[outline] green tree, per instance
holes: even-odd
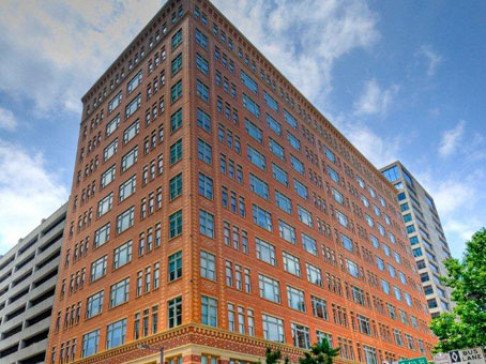
[[[466,250],[461,261],[457,259],[449,259],[444,262],[447,269],[447,276],[441,277],[441,281],[452,290],[451,297],[456,304],[452,311],[448,313],[444,313],[433,319],[430,326],[435,335],[439,338],[439,343],[434,347],[434,352],[445,352],[459,349],[486,346],[486,228],[481,228],[466,244]]]
[[[269,347],[267,347],[266,352],[265,358],[266,364],[277,364],[280,359],[281,359],[281,354],[280,350],[276,350],[274,351]]]
[[[310,351],[304,353],[304,358],[300,358],[299,361],[300,364],[332,364],[334,360],[339,354],[340,348],[332,348],[328,341],[329,340],[324,339],[319,342],[315,344],[311,347]]]

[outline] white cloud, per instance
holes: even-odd
[[[355,114],[360,115],[385,115],[389,109],[391,102],[398,92],[399,88],[397,85],[393,85],[388,88],[381,88],[376,79],[371,79],[366,83],[362,93],[358,100],[354,103]]]
[[[400,142],[398,138],[384,138],[375,133],[369,128],[365,126],[351,126],[345,131],[345,135],[357,149],[379,169],[380,168],[398,159],[400,147]]]
[[[324,99],[332,89],[332,70],[336,60],[355,49],[369,47],[380,37],[376,28],[377,18],[364,1],[336,0],[323,1],[319,0],[280,0],[276,1],[258,0],[241,0],[237,1],[215,0],[215,4],[249,39],[287,77],[308,98],[322,106]]]
[[[46,169],[46,163],[41,153],[32,156],[22,147],[0,140],[0,187],[0,254],[4,252],[17,243],[19,238],[23,237],[27,234],[45,218],[62,205],[67,199],[68,194],[66,189],[59,180],[57,176]]]
[[[27,99],[34,102],[35,110],[42,113],[61,109],[77,112],[81,109],[81,98],[91,85],[114,60],[157,11],[161,6],[161,0],[103,1],[92,0],[72,1],[47,0],[43,1],[28,0],[22,1],[8,0],[2,2],[2,10],[0,14],[0,64],[9,72],[0,72],[0,89],[15,99],[22,100]]]
[[[12,131],[16,128],[17,124],[17,121],[14,115],[10,110],[0,107],[0,129],[3,129],[8,131]]]
[[[435,75],[437,68],[443,60],[442,56],[441,56],[435,51],[433,49],[430,45],[422,45],[419,50],[419,54],[425,57],[425,58],[427,62],[427,76],[431,77],[431,76]]]
[[[455,127],[449,130],[445,131],[442,135],[441,141],[439,147],[439,155],[442,157],[446,157],[450,155],[455,152],[461,141],[464,134],[465,128],[465,120],[460,120]]]

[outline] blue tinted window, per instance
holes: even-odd
[[[258,92],[258,84],[247,74],[243,71],[242,72],[241,70],[240,77],[245,86],[253,92],[256,93]]]
[[[400,171],[398,167],[397,166],[393,166],[383,171],[382,173],[388,181],[393,182],[400,178]]]

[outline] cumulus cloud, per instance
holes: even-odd
[[[16,127],[17,125],[17,121],[13,113],[9,110],[2,107],[0,107],[0,129],[3,129],[9,131],[13,131]]]
[[[429,45],[422,45],[419,50],[419,54],[424,57],[427,63],[427,76],[431,77],[431,76],[435,75],[438,66],[442,63],[443,59],[441,55],[440,55]]]
[[[19,238],[23,237],[31,231],[34,227],[40,223],[41,219],[47,217],[67,200],[68,192],[56,175],[48,171],[43,155],[38,153],[32,156],[22,147],[0,140],[0,188],[0,254],[4,252],[17,243]]]
[[[354,103],[355,114],[360,115],[385,115],[389,109],[391,102],[399,90],[398,85],[393,85],[387,88],[381,88],[376,79],[367,80],[362,93],[358,100]]]
[[[357,125],[352,124],[345,127],[344,132],[346,136],[357,149],[378,168],[380,168],[398,159],[401,144],[399,138],[386,138],[379,135],[370,128],[366,126],[357,124]]]
[[[145,25],[161,6],[161,2],[157,0],[109,1],[88,0],[63,2],[55,0],[38,1],[34,0],[17,1],[13,0],[2,1],[2,10],[0,14],[0,65],[9,72],[0,72],[0,90],[18,100],[28,100],[34,103],[35,110],[41,113],[53,111],[59,108],[70,111],[79,112],[81,108],[80,99],[90,86],[115,59],[128,43]]]
[[[269,1],[265,0],[242,0],[236,1],[214,0],[215,4],[262,52],[305,96],[322,106],[322,101],[332,89],[332,70],[336,60],[354,50],[360,48],[368,48],[378,40],[380,36],[376,28],[377,18],[364,1],[336,0],[323,1],[319,0],[304,0],[300,1],[288,0]]]
[[[443,132],[439,147],[439,155],[442,157],[447,157],[456,151],[463,137],[465,129],[465,121],[461,119],[454,128]]]

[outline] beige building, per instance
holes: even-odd
[[[428,307],[432,317],[451,309],[450,292],[439,280],[439,276],[447,274],[443,261],[451,257],[449,247],[444,234],[439,216],[433,199],[428,193],[401,163],[397,161],[381,169],[383,175],[397,188],[397,196],[407,233],[426,296]]]
[[[60,254],[66,215],[67,205],[63,205],[25,237],[19,240],[18,244],[0,257],[0,364],[27,364],[44,363],[53,303],[60,261]]]

